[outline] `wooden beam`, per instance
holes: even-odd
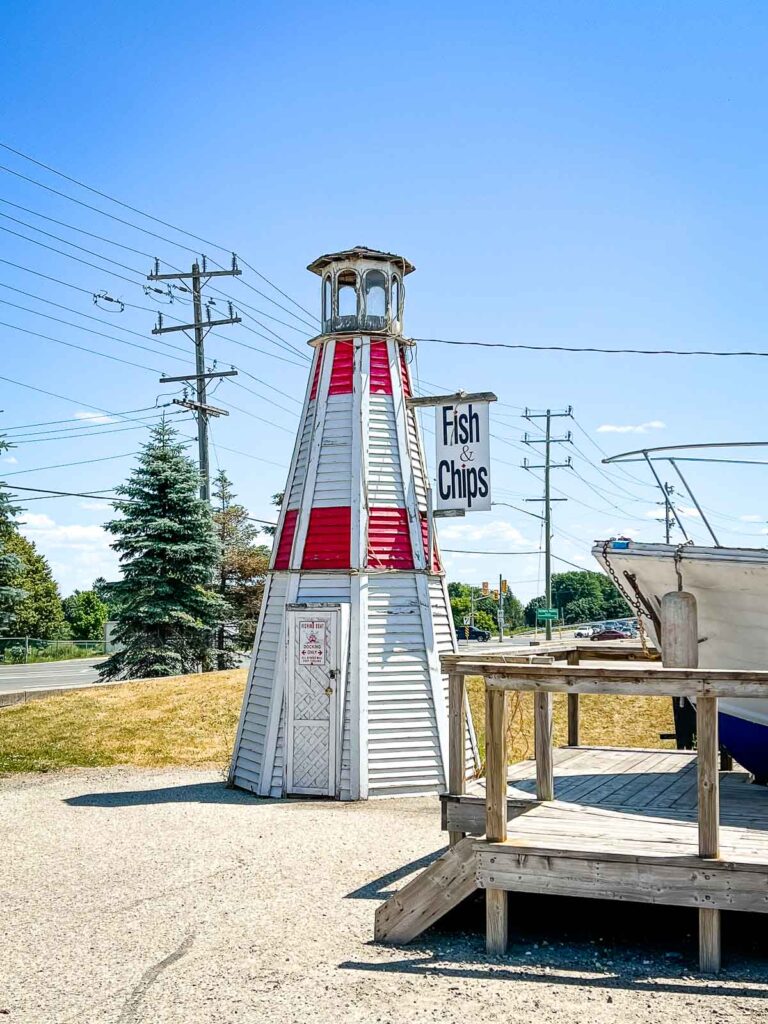
[[[534,739],[536,766],[536,783],[537,799],[544,801],[554,800],[553,730],[553,697],[551,693],[536,692],[534,699],[535,703],[534,712]]]
[[[507,834],[507,783],[506,779],[507,765],[507,698],[504,692],[486,689],[486,834],[489,841],[505,841]],[[486,948],[489,953],[502,954],[506,952],[508,929],[508,903],[506,891],[489,888],[486,892]]]
[[[462,672],[454,672],[449,675],[449,793],[458,797],[466,792],[466,770],[465,755],[466,749],[465,678]],[[449,831],[449,843],[452,847],[465,837],[463,832]]]
[[[567,695],[567,724],[568,736],[567,741],[569,746],[579,746],[580,736],[579,694],[575,693],[571,693]],[[578,649],[567,652],[567,665],[574,667],[579,665],[580,657],[580,653]]]
[[[479,665],[463,666],[465,673],[484,675],[489,688],[507,690],[560,692],[571,693],[610,693],[628,695],[711,697],[768,697],[768,672],[718,669],[646,668],[639,669],[634,667],[608,668],[575,667],[555,665]]]
[[[698,815],[699,849],[700,856],[714,859],[719,858],[719,755],[718,730],[718,700],[714,697],[702,697],[697,700]],[[700,969],[707,973],[719,973],[721,960],[720,911],[716,909],[704,908],[699,910],[699,945]]]
[[[376,909],[374,937],[377,942],[396,944],[408,943],[477,889],[475,869],[474,837],[469,837],[450,849]]]
[[[717,697],[699,696],[697,700],[697,762],[699,855],[703,857],[717,859],[719,855],[719,747],[718,741]],[[697,602],[693,594],[681,590],[663,595],[660,612],[662,653],[665,668],[695,669],[698,665],[698,635]],[[720,968],[721,949],[720,934],[720,910],[708,907],[699,909],[699,951],[700,969],[707,973],[717,973]]]

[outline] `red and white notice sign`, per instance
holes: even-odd
[[[299,620],[299,664],[304,665],[325,665],[327,659],[326,622],[321,620]]]

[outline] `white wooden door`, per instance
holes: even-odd
[[[338,739],[339,693],[341,674],[338,662],[340,610],[315,609],[288,609],[288,663],[286,759],[288,793],[333,797],[336,793],[336,772]]]

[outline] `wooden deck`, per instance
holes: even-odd
[[[689,751],[574,747],[554,750],[554,801],[537,804],[535,760],[527,760],[510,766],[507,773],[508,836],[522,839],[540,831],[538,823],[545,821],[548,836],[555,827],[548,813],[554,810],[565,828],[579,830],[582,817],[592,831],[600,821],[614,834],[625,835],[639,826],[652,846],[655,841],[668,844],[671,831],[676,831],[677,841],[698,854],[697,822],[697,766],[695,754]],[[739,769],[720,773],[720,816],[722,856],[729,858],[729,849],[744,852],[743,831],[748,829],[756,848],[768,864],[768,788],[749,784],[747,773]],[[480,836],[486,833],[486,797],[485,778],[467,782],[465,794],[441,797],[443,829]]]
[[[442,818],[449,835],[449,850],[376,910],[375,937],[381,942],[408,942],[460,901],[475,884],[486,891],[486,951],[503,955],[508,945],[508,892],[518,891],[696,907],[699,919],[699,961],[702,972],[718,972],[721,960],[721,909],[768,913],[768,788],[751,785],[745,772],[731,769],[718,737],[718,700],[725,697],[768,697],[768,672],[699,668],[695,596],[680,590],[665,594],[661,601],[663,667],[646,658],[644,651],[617,650],[615,667],[581,664],[582,660],[594,661],[593,646],[543,650],[544,657],[452,654],[440,659],[449,676],[449,793],[442,798]],[[695,698],[697,751],[580,747],[579,742],[579,697],[583,693]],[[468,783],[465,758],[466,677],[478,675],[485,678],[486,779]],[[509,766],[507,757],[508,693],[516,691],[534,694],[534,759]],[[555,750],[553,739],[553,694],[567,693],[569,747]]]

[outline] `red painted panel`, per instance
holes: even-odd
[[[379,393],[392,394],[392,384],[389,366],[389,361],[386,341],[371,341],[370,346],[370,394]]]
[[[324,346],[316,350],[314,370],[312,384],[309,399],[310,401],[316,399],[322,363],[322,359],[324,350]]]
[[[302,569],[348,569],[350,565],[351,525],[351,507],[318,507],[311,510],[302,561]]]
[[[276,557],[274,565],[275,569],[285,569],[289,568],[290,555],[297,522],[298,510],[287,510],[278,544]]]
[[[353,391],[353,359],[354,351],[353,340],[338,338],[335,343],[335,350],[329,390],[329,395],[348,394]]]
[[[409,533],[408,514],[406,509],[381,507],[369,509],[368,538],[368,560],[370,568],[405,569],[414,569],[414,562]]]
[[[427,517],[425,512],[420,512],[422,539],[425,558],[425,562],[428,558],[428,550],[429,542]],[[433,548],[433,560],[432,571],[437,572],[441,571],[441,567],[436,539]]]
[[[406,398],[412,397],[412,391],[409,373],[405,356],[405,346],[401,345],[399,348],[399,358],[403,390]]]

